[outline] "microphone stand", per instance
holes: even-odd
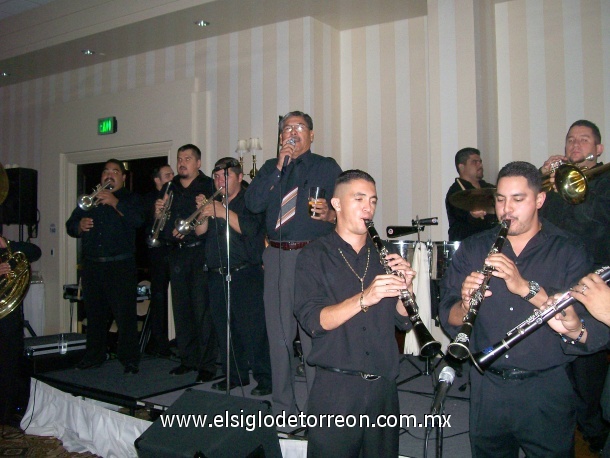
[[[229,168],[224,168],[225,186],[225,210],[226,232],[226,249],[227,253],[226,266],[226,275],[225,279],[227,286],[226,290],[227,292],[226,300],[227,312],[227,334],[226,347],[227,351],[226,358],[226,394],[230,395],[230,374],[231,370],[230,365],[230,353],[231,331],[230,323],[231,323],[231,293],[230,252],[230,236],[229,213],[229,192],[228,188],[229,172]]]

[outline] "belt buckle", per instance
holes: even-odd
[[[380,378],[380,376],[366,373],[361,372],[360,374],[363,379],[368,381],[372,381],[376,380]]]

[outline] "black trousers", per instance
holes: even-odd
[[[28,379],[21,374],[19,368],[24,349],[24,344],[22,307],[20,304],[17,308],[0,320],[0,424],[6,424],[10,422],[12,416],[18,407],[26,407],[22,404],[27,404],[27,393]]]
[[[601,399],[607,372],[608,372],[607,351],[603,351],[588,355],[580,356],[570,363],[570,373],[578,398],[578,402],[576,408],[577,422],[581,429],[584,437],[588,439],[601,436],[608,434],[608,424],[602,419]]]
[[[110,320],[113,315],[118,327],[118,336],[117,357],[124,364],[137,364],[140,358],[137,324],[137,275],[134,257],[125,260],[106,262],[97,262],[86,259],[83,277],[83,288],[85,300],[87,319],[87,349],[84,359],[93,362],[101,362],[106,359],[107,345],[107,334]]]
[[[231,381],[238,384],[248,385],[249,381],[248,369],[252,369],[254,379],[260,384],[271,386],[271,366],[269,352],[269,346],[266,328],[263,295],[264,276],[262,267],[258,265],[245,268],[231,273],[231,340],[232,348],[230,352],[231,370]],[[227,330],[227,315],[225,274],[209,272],[209,280],[210,302],[214,324],[219,340],[220,351],[224,373],[226,373],[227,348],[226,344]]]
[[[148,323],[151,334],[150,335],[149,348],[153,351],[160,352],[169,351],[168,330],[168,289],[170,281],[169,252],[171,247],[165,246],[161,246],[156,248],[149,248],[148,253],[149,253],[151,280],[151,298],[148,315]]]
[[[215,365],[218,353],[218,342],[213,326],[208,295],[208,274],[204,271],[205,255],[204,243],[194,247],[172,248],[169,256],[170,264],[170,279],[172,287],[172,303],[178,351],[183,365],[199,370],[216,371]]]
[[[352,414],[358,421],[361,415],[367,415],[371,425],[377,422],[377,415],[399,415],[399,405],[396,382],[383,377],[369,382],[356,375],[349,375],[317,369],[308,402],[308,416],[315,415],[319,419],[321,415],[341,415],[345,418]],[[399,427],[338,427],[326,424],[318,424],[318,426],[309,428],[308,437],[308,457],[355,457],[397,457],[399,448]]]
[[[518,458],[520,446],[528,457],[574,457],[574,433],[576,424],[574,391],[566,370],[566,366],[559,366],[543,372],[539,375],[522,380],[504,380],[499,376],[486,372],[484,376],[480,375],[475,368],[471,368],[470,429],[471,452],[473,457]]]

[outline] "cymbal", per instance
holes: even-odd
[[[460,191],[454,194],[449,197],[449,203],[458,208],[468,211],[484,210],[489,214],[495,214],[495,202],[494,195],[496,191],[496,188],[481,188],[479,189],[472,189]]]
[[[9,187],[9,182],[8,177],[4,168],[0,162],[0,204],[2,204],[8,195]]]

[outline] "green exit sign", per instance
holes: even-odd
[[[102,118],[98,119],[98,135],[102,135],[113,134],[117,132],[117,121],[116,117],[108,117],[106,118]]]

